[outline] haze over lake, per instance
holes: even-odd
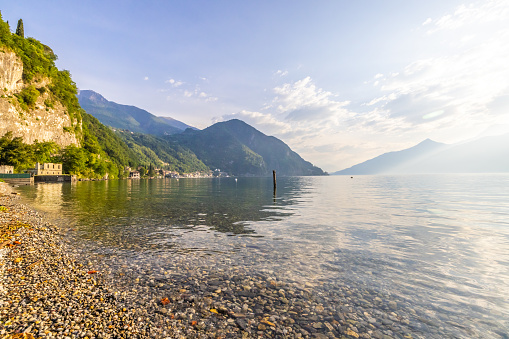
[[[444,336],[506,338],[509,326],[509,174],[444,175],[297,177],[278,178],[277,193],[273,195],[271,178],[169,179],[80,182],[73,184],[42,184],[20,188],[24,200],[61,226],[78,251],[89,257],[97,269],[108,271],[113,278],[126,267],[136,267],[142,274],[138,278],[155,290],[159,287],[150,284],[164,274],[177,275],[193,274],[177,269],[176,262],[188,262],[194,271],[211,270],[222,271],[237,267],[246,274],[271,276],[278,280],[304,285],[326,305],[337,299],[324,297],[347,289],[342,305],[365,308],[365,293],[380,296],[380,300],[396,303],[393,310],[373,303],[371,311],[409,315],[409,323],[400,326],[417,337],[440,337]],[[136,276],[125,276],[123,284],[135,286]]]

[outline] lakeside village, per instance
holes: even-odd
[[[108,180],[108,174],[101,179],[92,179],[82,178],[78,179],[76,175],[62,174],[62,163],[36,163],[34,167],[21,173],[14,173],[14,166],[6,165],[0,165],[0,179],[8,183],[20,185],[32,184],[35,182],[69,182],[95,180]],[[128,179],[136,179],[147,178],[151,179],[168,178],[202,178],[225,177],[229,177],[228,173],[223,172],[219,169],[203,172],[182,173],[156,168],[151,168],[148,172],[144,167],[140,166],[135,169],[128,167],[124,168],[129,174]]]

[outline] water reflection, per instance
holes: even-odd
[[[248,225],[259,220],[277,220],[294,212],[282,209],[294,203],[297,196],[302,193],[302,187],[307,184],[296,178],[281,179],[278,196],[274,201],[271,181],[266,178],[255,178],[235,180],[231,178],[219,179],[195,179],[131,180],[84,182],[79,182],[74,185],[66,184],[57,184],[37,185],[35,190],[27,189],[24,193],[26,199],[34,201],[37,208],[46,213],[49,218],[65,227],[70,224],[72,229],[77,229],[81,237],[97,241],[106,246],[141,249],[148,247],[152,250],[156,247],[174,245],[172,238],[183,238],[187,232],[217,232],[229,235],[256,235],[255,230]]]

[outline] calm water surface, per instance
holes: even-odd
[[[509,326],[509,175],[429,175],[421,176],[350,176],[278,178],[278,191],[273,195],[271,178],[171,179],[87,182],[72,184],[44,184],[21,188],[24,200],[67,231],[84,254],[98,256],[113,269],[135,262],[146,268],[168,269],[172,258],[183,256],[197,268],[241,265],[249,268],[250,272],[268,272],[281,279],[314,286],[319,291],[321,285],[347,284],[382,292],[407,301],[409,309],[435,316],[440,325],[460,337],[472,332],[479,336],[508,338]],[[457,321],[440,321],[452,315]],[[463,333],[461,326],[477,331]]]

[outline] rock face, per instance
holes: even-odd
[[[41,90],[36,102],[34,108],[27,110],[21,108],[15,95],[23,90],[26,86],[33,85],[39,89],[44,88],[49,83],[49,79],[36,79],[32,84],[25,84],[22,79],[23,65],[19,57],[13,52],[0,50],[0,137],[11,130],[15,137],[21,136],[25,143],[31,144],[36,141],[53,141],[63,148],[72,144],[78,145],[79,142],[75,134],[70,117],[66,113],[66,109],[57,101],[52,101],[51,105],[45,105],[51,99],[48,89]]]
[[[22,77],[23,69],[23,65],[21,61],[14,52],[0,51],[0,89],[1,89],[10,93],[18,91],[22,89],[23,85]]]

